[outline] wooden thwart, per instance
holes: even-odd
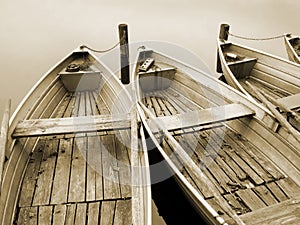
[[[244,105],[240,104],[233,103],[227,105],[214,107],[206,109],[192,111],[180,114],[169,116],[165,116],[157,119],[158,123],[163,125],[167,130],[175,130],[199,126],[203,126],[212,124],[226,121],[254,115],[255,113]]]
[[[117,115],[115,119],[112,115],[105,115],[89,116],[62,118],[44,119],[40,119],[24,120],[18,123],[15,129],[13,134],[13,138],[29,137],[36,136],[58,135],[74,133],[80,133],[100,131],[114,130],[125,129],[130,128],[130,119],[127,114]]]

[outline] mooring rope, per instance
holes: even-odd
[[[80,49],[84,49],[85,48],[93,52],[98,53],[105,53],[110,51],[117,47],[121,42],[122,41],[125,39],[126,35],[125,30],[124,33],[122,37],[119,41],[118,43],[117,43],[113,46],[112,47],[105,50],[100,50],[94,49],[85,45],[82,45],[81,44]]]
[[[282,38],[286,35],[282,34],[284,35],[281,35],[270,37],[261,38],[247,37],[233,34],[229,32],[228,31],[228,35],[230,35],[236,38],[247,40],[258,41],[274,40],[277,39]]]

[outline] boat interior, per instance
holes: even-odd
[[[192,186],[213,208],[228,224],[235,224],[235,215],[252,225],[256,222],[281,221],[280,215],[285,207],[297,198],[299,202],[300,186],[300,152],[287,144],[256,119],[256,115],[243,104],[242,97],[237,94],[232,89],[228,90],[220,83],[194,70],[159,53],[149,51],[140,54],[139,61],[136,72],[139,78],[140,90],[140,101],[150,128],[160,146],[185,178]],[[232,63],[243,64],[251,68],[253,74],[258,74],[257,69],[263,66],[258,64],[256,59],[248,59],[238,56],[237,60]],[[174,149],[176,147],[165,134],[166,129],[180,145],[191,161],[189,161]],[[297,218],[295,209],[299,208],[299,204],[291,207],[290,214],[283,218],[295,222]],[[138,69],[149,59],[153,61],[147,72]],[[194,164],[202,173],[197,173],[189,164]],[[221,111],[224,115],[221,120],[217,114]],[[253,78],[250,82],[260,82]],[[233,55],[234,51],[225,49]],[[208,117],[206,111],[210,112]]]
[[[298,69],[294,65],[283,62],[279,59],[267,56],[262,53],[253,51],[231,43],[226,43],[221,46],[226,61],[229,68],[244,90],[244,92],[250,93],[252,97],[256,98],[257,101],[261,101],[249,86],[247,82],[262,92],[270,98],[274,99],[288,109],[291,110],[299,116],[300,114],[300,85]],[[285,115],[294,127],[298,130],[300,130],[300,121],[288,115]]]
[[[131,140],[132,135],[129,114],[130,99],[118,82],[107,69],[87,52],[80,51],[73,53],[50,72],[38,85],[24,102],[22,107],[16,114],[9,132],[13,138],[10,142],[11,147],[6,154],[7,160],[5,164],[4,175],[1,197],[2,212],[1,212],[3,224],[30,224],[79,224],[132,224],[132,217]],[[139,158],[141,165],[146,162]],[[143,206],[143,199],[139,197],[141,203]]]

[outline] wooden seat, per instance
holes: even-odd
[[[59,118],[43,119],[38,119],[24,120],[19,122],[16,127],[13,134],[12,133],[13,138],[29,137],[38,136],[57,135],[75,133],[80,133],[100,131],[115,130],[130,128],[130,119],[128,114],[122,114],[124,115],[119,115],[115,118],[111,115],[84,116],[78,117]]]
[[[157,123],[162,124],[168,131],[182,129],[191,127],[211,125],[217,123],[240,118],[254,115],[255,113],[244,105],[240,104],[233,103],[228,105],[214,107],[206,109],[192,111],[180,114],[168,116],[161,117],[157,118]]]

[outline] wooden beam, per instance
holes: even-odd
[[[115,117],[111,115],[89,116],[76,117],[62,118],[40,119],[36,119],[20,121],[17,125],[13,133],[13,138],[29,137],[38,136],[56,135],[76,133],[80,133],[100,131],[114,130],[125,129],[130,128],[130,119],[128,114],[123,114]]]
[[[5,107],[3,118],[1,126],[0,145],[0,195],[1,193],[2,179],[4,166],[6,150],[7,146],[8,131],[9,127],[9,122],[11,107],[11,99],[9,99]]]
[[[206,109],[192,111],[180,114],[169,116],[160,117],[156,118],[158,123],[163,125],[168,131],[182,129],[199,126],[205,126],[226,121],[240,118],[254,115],[255,113],[251,110],[245,106],[241,104],[234,103],[226,105],[214,107]],[[151,124],[151,121],[148,122]]]

